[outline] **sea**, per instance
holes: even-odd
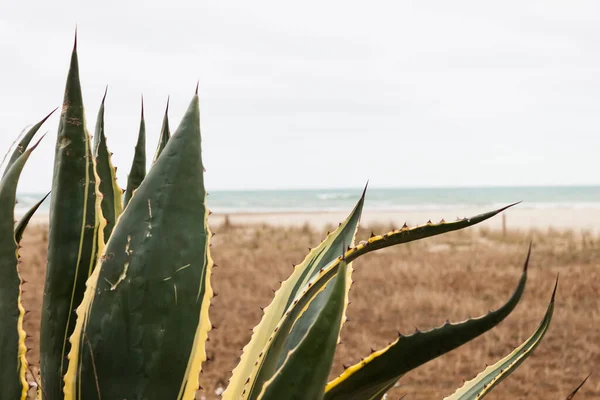
[[[523,201],[518,208],[541,209],[565,209],[600,208],[600,186],[522,186],[516,187],[423,188],[371,188],[367,190],[365,208],[371,211],[407,211],[458,210],[466,208],[483,207],[491,209],[515,202]],[[209,209],[215,213],[245,213],[349,211],[360,197],[364,188],[349,188],[345,189],[305,189],[283,190],[211,190],[207,199]],[[21,215],[45,195],[42,193],[21,193],[17,195],[18,202],[15,214]],[[50,202],[49,197],[39,209],[38,213],[47,213]]]

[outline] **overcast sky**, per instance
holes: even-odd
[[[89,131],[93,132],[95,118],[105,86],[109,86],[106,107],[106,134],[124,188],[139,125],[140,97],[143,92],[146,107],[149,160],[154,152],[167,95],[171,95],[170,120],[174,132],[200,80],[201,125],[207,189],[361,187],[368,178],[373,187],[580,184],[600,184],[600,1],[419,1],[168,1],[106,1],[90,3],[58,1],[47,2],[4,2],[0,7],[0,110],[2,154],[22,130],[61,104],[76,23],[78,27],[80,70]],[[27,167],[19,190],[38,193],[50,188],[58,114],[42,128],[49,133]]]

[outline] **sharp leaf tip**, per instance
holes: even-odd
[[[553,291],[551,299],[551,303],[554,303],[556,295],[559,279],[559,275],[557,272],[557,275],[554,288]]]

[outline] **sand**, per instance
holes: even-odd
[[[517,205],[512,208],[480,224],[478,228],[502,229],[504,218],[507,229],[528,230],[545,230],[549,229],[570,230],[576,233],[588,232],[600,234],[600,208],[558,208],[538,209],[524,208]],[[320,229],[329,226],[335,226],[346,218],[347,212],[270,212],[268,213],[237,213],[227,214],[231,223],[238,224],[263,224],[280,227],[289,226],[300,226],[308,224],[315,228]],[[368,204],[363,211],[362,226],[379,225],[388,225],[400,228],[406,221],[411,226],[423,224],[430,220],[436,223],[443,218],[449,222],[459,217],[469,217],[492,210],[488,208],[479,208],[461,209],[454,211],[441,210],[429,211],[389,211],[369,210]],[[215,213],[210,216],[209,223],[213,225],[221,225],[225,217],[225,214]],[[48,214],[38,214],[32,220],[31,224],[48,224]]]
[[[479,225],[492,229],[501,229],[504,215],[508,229],[530,230],[530,229],[545,230],[550,228],[562,230],[567,229],[576,232],[586,231],[600,234],[600,208],[562,209],[524,209],[517,206]],[[289,213],[245,213],[229,214],[229,218],[232,223],[247,224],[263,223],[274,226],[300,226],[307,223],[316,228],[321,228],[327,225],[336,225],[345,219],[347,214],[339,212],[301,212]],[[388,224],[400,228],[406,221],[410,226],[424,224],[429,220],[437,222],[443,218],[449,221],[454,220],[458,217],[470,217],[491,210],[482,208],[472,209],[461,209],[455,212],[441,211],[382,212],[378,211],[370,211],[366,207],[363,213],[362,224],[366,226],[377,224]],[[224,218],[224,214],[212,214],[210,222],[220,224]]]

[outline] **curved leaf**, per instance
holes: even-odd
[[[62,377],[67,367],[67,356],[69,349],[68,339],[75,325],[74,310],[82,299],[86,281],[96,262],[99,241],[98,237],[102,232],[100,209],[100,198],[91,147],[91,139],[86,127],[78,67],[78,61],[75,41],[70,63],[56,145],[53,176],[48,241],[48,257],[42,309],[40,340],[40,364],[42,379],[42,391],[49,400],[62,398]]]
[[[292,275],[284,282],[275,294],[271,304],[265,308],[261,321],[254,329],[250,342],[244,348],[240,362],[233,371],[229,384],[222,397],[225,400],[239,400],[247,380],[251,373],[259,356],[280,320],[293,301],[310,280],[323,268],[329,264],[345,251],[347,246],[353,244],[362,213],[366,191],[366,187],[353,210],[344,222],[317,247],[311,250],[302,263],[295,266]],[[346,305],[352,270],[352,267],[348,265],[347,270]],[[342,319],[342,324],[345,318],[345,307]]]
[[[315,316],[310,320],[310,325],[302,329],[302,338],[295,343],[295,347],[284,353],[284,358],[272,378],[266,382],[258,399],[263,400],[277,400],[281,399],[312,400],[321,398],[324,390],[331,367],[336,346],[343,311],[345,303],[346,271],[346,263],[342,262],[335,278],[327,287],[332,290],[322,290],[308,306],[308,308],[316,308]],[[299,320],[292,329],[298,331]]]
[[[57,109],[52,110],[49,114],[40,121],[31,127],[25,135],[21,139],[19,143],[13,152],[4,171],[3,176],[5,176],[13,164],[26,150],[29,144],[39,129],[43,124]]]
[[[346,259],[353,260],[369,252],[399,244],[422,239],[475,225],[492,217],[519,203],[514,203],[493,211],[481,214],[468,218],[458,219],[453,222],[447,222],[442,219],[438,224],[428,221],[426,224],[410,228],[406,225],[400,229],[391,231],[383,235],[374,235],[370,237],[368,241],[360,244],[354,248],[349,250],[346,255]]]
[[[454,324],[448,322],[437,328],[427,331],[418,331],[411,335],[407,336],[400,335],[396,340],[384,349],[376,351],[355,365],[348,368],[337,378],[328,384],[324,398],[328,400],[370,400],[382,395],[393,386],[402,375],[466,343],[494,327],[508,316],[514,309],[520,300],[525,289],[527,277],[527,269],[531,248],[530,248],[525,261],[522,275],[517,287],[511,297],[502,307],[481,317]]]
[[[470,400],[481,399],[486,395],[499,383],[513,372],[533,351],[540,343],[547,331],[550,325],[554,308],[554,303],[558,279],[557,279],[548,308],[539,326],[532,336],[508,355],[493,365],[488,367],[472,380],[467,382],[452,395],[444,398],[444,400]]]
[[[21,218],[17,224],[14,231],[15,235],[16,243],[20,243],[23,233],[31,219],[37,210],[46,199],[50,193],[49,191],[45,196],[31,207]]]
[[[26,358],[25,332],[23,328],[23,318],[25,313],[21,300],[21,279],[18,272],[18,260],[17,243],[15,239],[13,228],[14,222],[14,209],[16,202],[16,191],[20,175],[25,164],[35,146],[25,152],[12,163],[10,168],[0,182],[0,327],[0,362],[2,366],[0,370],[0,386],[3,398],[26,400],[28,385],[25,377],[28,365]]]
[[[345,255],[338,257],[322,268],[303,286],[303,291],[296,295],[290,306],[285,313],[289,314],[299,304],[303,302],[303,298],[307,291],[322,290],[335,275],[342,259],[343,258],[349,263],[359,257],[372,251],[398,244],[420,239],[471,226],[490,218],[509,207],[509,206],[494,211],[449,223],[443,221],[438,224],[429,223],[425,225],[393,231],[385,235],[373,236],[368,240],[346,251]],[[262,368],[268,350],[273,346],[271,341],[276,334],[277,327],[286,321],[280,320],[274,329],[263,332],[269,334],[267,338],[262,338],[261,343],[267,344],[252,356],[250,367],[250,372],[242,382],[244,388],[237,393],[238,397],[227,397],[231,400],[239,398],[240,394],[243,398],[247,398],[251,392],[256,397],[256,381],[259,380],[258,388],[262,386],[258,373],[263,373],[262,383],[274,373],[273,360],[281,360],[276,356],[270,358],[268,367]],[[282,347],[286,341],[282,341],[277,345]],[[280,347],[274,354],[280,354]]]
[[[124,201],[124,207],[126,207],[134,193],[146,176],[146,172],[145,127],[143,99],[142,101],[142,107],[140,124],[137,142],[135,148],[134,157],[128,177]]]
[[[116,170],[112,163],[111,154],[108,149],[104,129],[104,115],[106,94],[106,90],[98,113],[94,139],[94,156],[96,160],[96,170],[100,179],[99,188],[102,195],[101,207],[103,216],[106,222],[103,233],[104,238],[104,242],[107,242],[118,218],[121,215],[123,207],[123,192],[117,183]]]
[[[210,231],[207,224],[208,210],[206,206],[201,149],[198,96],[195,95],[179,127],[165,148],[163,153],[142,183],[121,216],[93,274],[88,281],[84,298],[77,310],[77,326],[71,339],[72,349],[69,355],[69,368],[65,378],[65,399],[193,399],[198,383],[201,364],[206,358],[204,345],[211,327],[208,311],[213,293],[210,284],[212,262],[209,251]]]

